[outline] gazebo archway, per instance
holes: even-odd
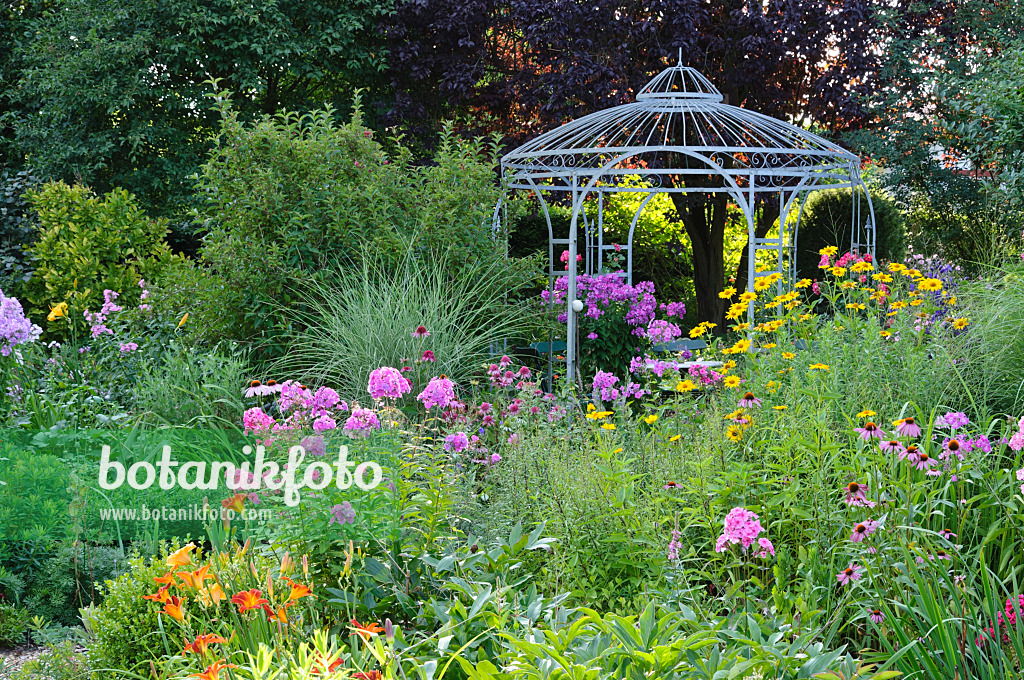
[[[623,274],[632,283],[634,245],[633,238],[640,215],[657,193],[725,194],[739,206],[747,222],[747,289],[754,290],[756,278],[780,273],[779,293],[794,284],[797,240],[805,199],[793,220],[789,219],[795,202],[815,190],[849,188],[853,191],[851,251],[875,254],[875,222],[872,201],[861,176],[859,156],[801,128],[724,102],[721,94],[705,76],[680,63],[664,70],[637,93],[636,101],[585,116],[543,134],[502,157],[501,164],[507,192],[529,192],[537,198],[548,229],[549,289],[553,296],[556,277],[567,276],[566,317],[566,375],[575,378],[578,349],[576,301],[580,226],[584,228],[587,275],[600,272],[607,252],[616,248],[603,242],[605,196],[628,191],[648,194],[634,214],[625,245],[627,266]],[[572,208],[568,238],[556,238],[546,196],[550,193],[562,194]],[[755,219],[758,203],[778,200],[779,237],[758,236]],[[759,272],[756,267],[757,254],[768,253],[775,267]],[[556,245],[569,250],[566,270],[557,268]],[[596,216],[590,219],[583,207],[589,196],[596,197]],[[500,229],[506,216],[500,202],[495,211],[495,227]],[[641,176],[640,187],[625,178]],[[753,322],[753,302],[748,309],[748,320]]]

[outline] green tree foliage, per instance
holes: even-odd
[[[198,3],[188,0],[68,0],[56,8],[38,12],[41,2],[28,2],[24,11],[7,10],[7,20],[19,39],[5,60],[6,37],[0,41],[0,64],[6,63],[4,77],[10,155],[29,159],[39,174],[46,178],[84,181],[103,192],[118,186],[137,194],[146,209],[162,215],[176,215],[188,201],[192,188],[188,179],[201,163],[218,121],[204,94],[207,80],[218,79],[238,94],[238,108],[246,115],[275,112],[282,107],[300,109],[350,101],[353,86],[373,85],[385,57],[372,29],[376,19],[389,11],[393,0],[285,0],[248,4],[222,0]]]
[[[68,303],[72,323],[82,323],[81,312],[86,309],[96,310],[102,305],[104,288],[120,292],[135,290],[140,277],[153,278],[174,259],[164,241],[167,231],[166,220],[149,218],[142,211],[133,195],[122,189],[115,189],[100,198],[87,187],[54,182],[26,195],[39,217],[38,240],[26,250],[34,260],[35,270],[21,292],[27,313],[41,323],[53,307],[63,302]],[[50,324],[64,324],[58,320]]]
[[[863,99],[872,115],[870,125],[849,136],[849,141],[886,169],[878,179],[907,213],[907,235],[919,250],[940,252],[967,264],[988,261],[1014,231],[1020,233],[1021,213],[1008,209],[1006,163],[1021,140],[1012,133],[1015,114],[1019,131],[1021,68],[1014,47],[1024,30],[1024,17],[1013,2],[972,0],[938,9],[921,5],[904,8],[878,7],[875,16],[887,47],[879,63],[878,84]],[[985,180],[991,174],[1002,175],[997,183]]]
[[[812,192],[808,198],[800,224],[796,242],[797,277],[815,279],[822,277],[817,265],[820,258],[819,249],[828,246],[838,246],[841,252],[846,252],[850,246],[854,197],[850,189],[834,189]],[[899,207],[893,199],[882,191],[872,190],[871,195],[876,224],[876,257],[882,260],[899,261],[903,259],[906,250],[904,221]],[[869,211],[867,204],[861,195],[860,211],[863,216]]]
[[[359,264],[367,253],[397,264],[410,252],[421,259],[449,261],[452,276],[504,258],[503,241],[492,232],[491,219],[498,194],[495,178],[496,145],[483,140],[465,141],[443,133],[431,164],[414,164],[410,151],[398,144],[389,154],[363,123],[358,101],[350,122],[337,126],[331,108],[302,115],[288,112],[245,125],[224,95],[219,106],[224,120],[215,146],[201,172],[198,184],[206,200],[196,213],[209,232],[202,254],[203,262],[223,281],[223,305],[238,312],[239,322],[231,332],[238,339],[268,334],[281,322],[274,305],[296,302],[290,283],[315,277],[319,272]]]

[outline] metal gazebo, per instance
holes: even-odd
[[[753,290],[756,277],[780,273],[779,292],[793,285],[797,236],[805,199],[793,219],[789,217],[795,201],[813,190],[851,188],[853,194],[851,251],[875,254],[875,220],[871,200],[860,174],[860,157],[795,125],[724,103],[722,94],[704,75],[680,62],[656,75],[636,96],[636,101],[591,114],[553,129],[503,156],[501,163],[508,191],[526,191],[535,195],[547,223],[549,239],[549,286],[553,293],[555,277],[568,276],[566,374],[575,377],[577,350],[577,276],[578,232],[581,221],[585,230],[586,274],[600,273],[606,253],[616,247],[603,243],[605,196],[619,192],[646,193],[633,217],[626,243],[618,247],[626,253],[626,276],[632,285],[633,237],[641,212],[658,193],[727,193],[745,215],[748,228],[748,290]],[[755,232],[756,205],[770,196],[777,197],[780,210],[778,238],[758,238]],[[568,238],[555,238],[546,194],[558,191],[572,207]],[[776,268],[757,272],[756,254],[770,252]],[[567,269],[556,268],[556,246],[568,247]],[[506,216],[503,200],[495,209],[495,226],[500,229]],[[583,204],[589,198],[597,203],[596,216],[588,217]],[[747,316],[753,316],[753,302]]]

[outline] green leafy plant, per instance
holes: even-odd
[[[39,219],[39,239],[26,250],[35,263],[35,272],[23,289],[28,313],[42,322],[56,305],[67,302],[70,321],[84,329],[83,310],[100,308],[105,288],[120,292],[134,290],[140,278],[154,278],[157,272],[173,258],[163,238],[167,231],[166,221],[150,219],[143,214],[134,197],[124,190],[116,189],[99,198],[89,188],[80,185],[70,186],[62,182],[52,182],[26,194]],[[68,332],[66,321],[55,319],[47,322],[49,331],[62,335]]]
[[[13,646],[24,643],[29,624],[30,614],[26,608],[0,602],[0,647]]]

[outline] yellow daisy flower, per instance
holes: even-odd
[[[739,386],[742,380],[737,376],[731,375],[724,378],[723,383],[725,387],[731,388],[735,388]]]
[[[826,371],[830,370],[829,365],[821,363],[816,363],[809,366],[809,370],[822,370]]]

